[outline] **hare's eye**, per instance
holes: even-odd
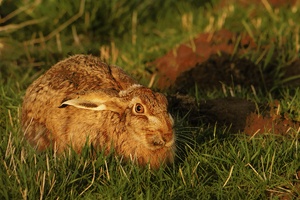
[[[144,108],[142,104],[138,103],[135,105],[135,112],[140,114],[143,113],[144,113]]]

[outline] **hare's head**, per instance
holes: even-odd
[[[111,89],[99,90],[79,95],[75,98],[63,102],[61,106],[65,106],[69,105],[85,109],[101,111],[110,111],[118,114],[120,119],[120,123],[124,126],[124,137],[131,141],[135,141],[131,148],[127,147],[125,151],[131,151],[133,152],[126,152],[133,156],[139,155],[139,151],[147,152],[142,154],[147,154],[148,158],[143,158],[144,160],[151,159],[150,157],[154,157],[162,162],[172,162],[174,157],[175,143],[175,135],[173,129],[173,120],[167,109],[167,100],[165,96],[160,93],[154,92],[151,89],[135,84],[126,89],[127,90],[118,91]],[[155,154],[164,154],[162,155],[152,156]],[[115,133],[118,134],[123,134],[123,133]]]

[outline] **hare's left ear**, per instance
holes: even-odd
[[[112,93],[108,93],[101,91],[94,91],[96,92],[92,92],[85,94],[80,94],[75,96],[77,97],[62,102],[59,108],[62,108],[68,106],[73,106],[77,108],[91,110],[99,111],[103,111],[105,110],[114,112],[119,113],[123,113],[126,108],[128,104],[129,103],[125,103],[122,99],[117,96],[112,95]]]

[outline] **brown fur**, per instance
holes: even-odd
[[[29,142],[39,150],[43,150],[54,144],[58,152],[63,152],[68,147],[72,147],[76,152],[80,153],[87,140],[91,145],[109,152],[113,147],[117,154],[123,156],[127,160],[133,160],[143,166],[149,163],[152,168],[158,168],[161,164],[172,163],[174,159],[175,143],[175,137],[173,129],[173,120],[167,111],[167,100],[162,94],[154,92],[148,88],[139,85],[122,70],[115,66],[109,66],[93,56],[75,55],[56,64],[43,75],[30,85],[26,92],[22,108],[22,125],[25,136]],[[143,109],[135,109],[138,104]]]

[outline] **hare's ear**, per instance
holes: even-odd
[[[123,102],[119,97],[112,96],[103,92],[94,92],[92,93],[77,95],[77,97],[61,102],[63,103],[58,107],[61,108],[68,106],[73,106],[77,108],[92,110],[99,111],[103,111],[105,110],[120,113],[124,112],[126,108],[128,103]]]

